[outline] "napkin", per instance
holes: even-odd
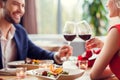
[[[63,69],[78,69],[78,67],[76,65],[76,61],[64,61],[62,67],[63,65]]]

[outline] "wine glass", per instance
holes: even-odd
[[[92,37],[92,30],[90,26],[87,21],[84,20],[77,23],[78,32],[78,36],[86,42],[88,40]],[[94,49],[91,49],[92,53],[92,56],[88,59],[90,60],[95,59],[97,56],[98,55],[94,53]],[[85,51],[86,53],[86,50]]]
[[[69,46],[70,46],[71,42],[75,39],[76,35],[76,28],[75,23],[71,21],[67,21],[64,26],[63,31],[63,35],[66,41],[67,41]],[[64,61],[68,59],[68,56],[66,55],[67,56],[62,58],[63,60]]]
[[[90,39],[92,34],[92,32],[90,26],[87,22],[88,21],[82,20],[84,21],[81,21],[77,23],[77,26],[78,30],[77,28],[78,32],[78,36],[85,41]]]

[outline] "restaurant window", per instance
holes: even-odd
[[[82,8],[81,9],[82,3],[85,0],[35,0],[36,7],[37,25],[38,34],[61,34],[62,32],[63,27],[66,21],[70,20],[73,21],[77,21],[81,20]]]

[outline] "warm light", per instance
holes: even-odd
[[[19,79],[24,78],[26,77],[26,68],[17,68],[16,73],[17,78],[21,78]]]
[[[86,60],[79,60],[78,63],[78,67],[81,69],[86,70],[88,66],[88,61]]]

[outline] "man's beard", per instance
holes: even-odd
[[[10,16],[10,12],[7,10],[5,10],[4,13],[5,13],[4,16],[5,20],[6,20],[10,23],[15,24],[20,22],[21,21],[17,22]]]

